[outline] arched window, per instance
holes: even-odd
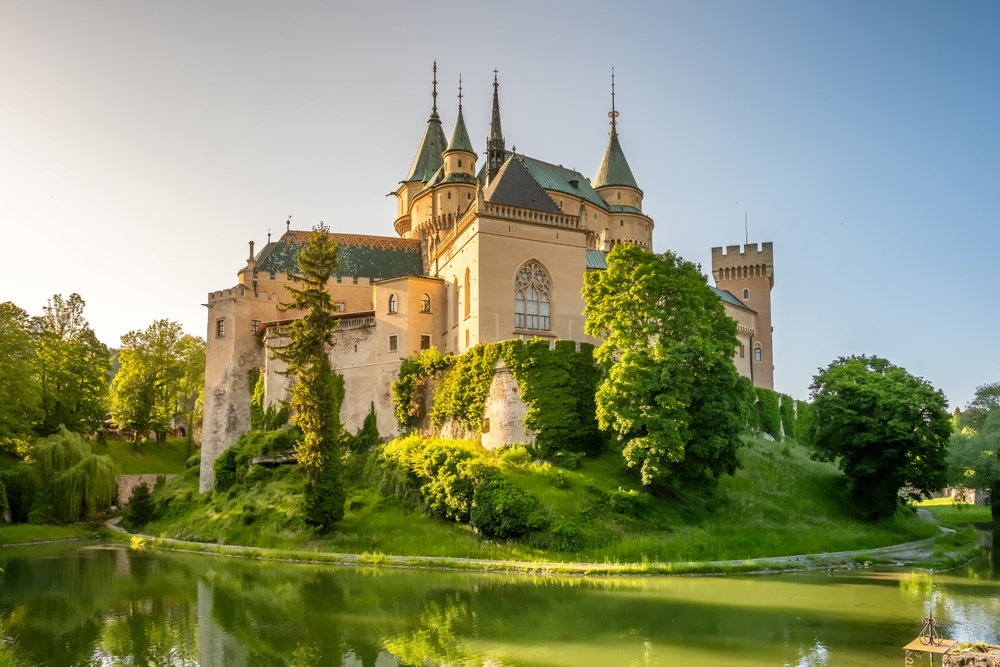
[[[538,263],[531,261],[522,266],[516,277],[514,293],[515,307],[515,328],[550,331],[550,291],[551,287],[546,273]]]
[[[397,298],[395,294],[390,294],[388,304],[388,311],[390,314],[394,314],[398,312],[398,305]]]
[[[425,293],[422,295],[420,303],[420,313],[431,313],[431,300],[429,295]]]
[[[470,296],[471,298],[471,273],[469,268],[467,268],[465,273],[464,294],[464,315],[467,319],[470,315],[471,311]]]
[[[744,289],[743,292],[743,297],[744,299],[748,299],[749,297],[749,291],[748,289]]]

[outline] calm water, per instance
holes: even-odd
[[[154,552],[134,552],[118,546],[76,544],[0,549],[0,616],[5,642],[19,665],[227,665],[335,665],[388,667],[398,665],[642,666],[763,665],[897,665],[902,663],[901,646],[918,634],[921,617],[931,610],[943,620],[944,635],[959,639],[1000,640],[1000,551],[995,551],[967,567],[945,574],[855,572],[767,576],[586,579],[513,576],[377,569],[365,570],[241,561],[236,559]]]

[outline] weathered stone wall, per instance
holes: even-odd
[[[160,475],[154,474],[131,474],[129,475],[119,475],[117,478],[118,500],[119,505],[123,505],[129,501],[135,488],[142,483],[145,482],[151,492],[154,489],[157,479]],[[176,474],[167,474],[163,476],[167,482],[176,477]]]
[[[517,382],[510,370],[505,367],[502,361],[498,360],[495,374],[492,381],[484,412],[484,426],[481,441],[484,449],[493,450],[516,443],[534,443],[534,432],[524,426],[524,420],[529,407],[522,399]]]
[[[976,650],[966,650],[960,653],[947,653],[942,656],[942,667],[1000,667],[1000,646],[991,645],[989,653],[980,652]],[[956,651],[953,647],[952,651]]]

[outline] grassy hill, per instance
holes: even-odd
[[[149,442],[137,443],[109,440],[103,445],[95,440],[89,443],[94,454],[110,456],[123,474],[179,474],[185,470],[185,462],[195,450],[185,438],[170,439],[163,443]]]
[[[347,515],[334,532],[319,536],[303,523],[300,512],[303,476],[296,467],[281,467],[222,493],[197,494],[198,468],[190,468],[157,494],[160,518],[141,529],[145,534],[189,540],[276,548],[382,554],[590,562],[697,561],[750,558],[873,548],[937,535],[938,527],[906,512],[876,524],[862,520],[838,493],[840,474],[832,465],[810,460],[805,449],[795,444],[750,439],[740,453],[744,467],[734,476],[723,479],[711,500],[695,497],[657,498],[648,496],[623,468],[619,454],[585,459],[575,471],[554,467],[549,463],[478,453],[503,472],[504,477],[540,500],[549,519],[549,528],[515,541],[486,540],[467,526],[408,507],[394,495],[381,492],[360,472],[366,468],[364,457],[349,462]]]

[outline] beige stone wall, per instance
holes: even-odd
[[[497,361],[497,369],[491,384],[484,411],[484,427],[480,442],[486,450],[494,450],[516,443],[533,443],[536,435],[523,424],[529,407],[522,399],[518,385],[512,373],[503,365],[502,361]]]
[[[717,286],[730,292],[757,313],[755,331],[750,350],[751,356],[756,359],[754,350],[759,347],[761,351],[761,362],[752,361],[754,386],[774,389],[773,372],[774,374],[770,292],[774,284],[773,242],[766,242],[758,246],[757,244],[726,246],[725,253],[721,247],[712,248],[712,272]]]
[[[215,482],[212,464],[219,455],[249,429],[250,388],[248,381],[249,369],[264,367],[264,351],[257,338],[251,332],[252,321],[272,321],[279,318],[278,305],[281,299],[276,295],[258,290],[256,297],[251,289],[238,287],[208,294],[208,323],[206,339],[206,362],[201,471],[199,485],[201,492],[209,491]],[[224,322],[223,336],[219,336],[217,327],[220,320]]]
[[[162,476],[168,482],[178,475],[174,474],[159,475],[153,474],[130,474],[130,475],[117,475],[117,491],[118,505],[121,506],[127,503],[131,498],[134,488],[145,482],[151,493],[154,489],[158,477]]]
[[[756,319],[755,314],[742,309],[723,301],[724,308],[727,315],[737,322],[737,332],[738,346],[734,354],[734,363],[739,373],[745,377],[752,378],[752,364],[751,347],[756,325]]]

